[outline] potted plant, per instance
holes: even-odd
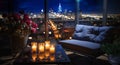
[[[4,34],[5,32],[8,36],[9,34],[9,36],[11,40],[10,44],[12,53],[16,53],[19,52],[23,47],[24,49],[24,45],[25,47],[28,39],[28,36],[32,33],[36,33],[37,31],[38,26],[36,22],[35,24],[34,20],[33,22],[32,19],[30,19],[28,14],[22,14],[24,13],[20,14],[18,13],[14,13],[12,14],[8,14],[4,16],[3,17],[3,24],[2,22],[3,25],[1,26],[4,26],[3,29],[1,28],[0,32],[2,29]]]
[[[113,39],[112,37],[113,41],[114,42],[109,43],[105,43],[103,44],[101,49],[108,55],[108,61],[113,65],[119,65],[120,63],[120,35],[114,35]]]

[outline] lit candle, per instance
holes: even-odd
[[[45,49],[48,50],[49,50],[50,46],[50,41],[45,41]]]
[[[33,42],[31,43],[32,47],[32,51],[33,53],[37,51],[37,42]]]
[[[72,39],[72,37],[69,37],[69,39]]]
[[[50,55],[49,51],[45,51],[45,55],[46,57],[50,56]]]
[[[50,49],[50,53],[53,54],[55,53],[55,46],[53,45],[51,45]]]
[[[43,53],[44,51],[44,43],[40,43],[39,46],[39,53]]]
[[[53,55],[50,56],[50,61],[55,61],[55,56]]]
[[[34,52],[32,55],[32,59],[35,63],[37,56]]]
[[[45,58],[43,53],[39,54],[39,59],[41,60]]]

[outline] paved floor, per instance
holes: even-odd
[[[87,57],[86,57],[83,55],[75,53],[70,51],[66,51],[66,52],[69,57],[71,61],[71,63],[67,65],[110,65],[107,60],[106,57],[105,55],[104,57],[104,55],[95,59],[91,59]],[[1,56],[0,59],[0,65],[14,65],[12,64],[15,59],[15,58],[12,57],[12,55],[7,55],[5,56]],[[52,65],[56,65],[54,64],[49,64]]]

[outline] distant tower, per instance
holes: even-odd
[[[58,12],[61,13],[62,12],[62,8],[61,3],[59,3]]]

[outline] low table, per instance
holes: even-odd
[[[53,55],[54,61],[51,61],[49,56],[49,59],[46,59],[40,60],[38,54],[36,54],[37,58],[36,57],[35,62],[32,57],[32,53],[30,51],[32,50],[30,48],[32,47],[28,46],[23,49],[23,50],[13,63],[15,65],[30,64],[28,65],[35,64],[33,65],[38,64],[59,64],[57,65],[62,64],[66,64],[70,63],[70,59],[69,58],[66,54],[64,50],[61,45],[57,44],[56,46],[56,50],[54,56]]]

